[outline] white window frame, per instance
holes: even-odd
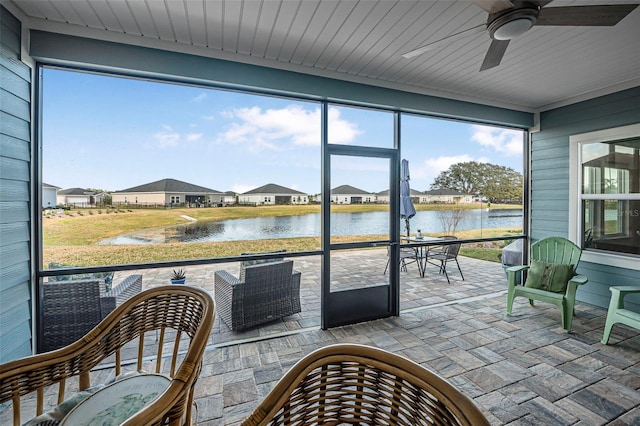
[[[582,194],[582,174],[580,150],[580,145],[591,143],[612,141],[640,136],[640,123],[631,125],[580,134],[571,135],[569,139],[569,170],[570,174],[569,197],[569,240],[579,245],[581,241],[580,236],[583,235],[581,203],[583,199]],[[583,250],[581,261],[635,270],[640,270],[640,262],[637,255],[600,251]]]

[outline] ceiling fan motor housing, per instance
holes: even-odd
[[[497,40],[510,40],[518,37],[528,31],[536,23],[539,11],[539,7],[533,3],[521,2],[517,7],[489,15],[488,19],[487,28],[492,39]]]

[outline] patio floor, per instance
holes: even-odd
[[[505,317],[506,281],[500,264],[459,257],[465,280],[452,268],[450,285],[434,266],[428,266],[426,278],[420,278],[414,264],[401,274],[402,297],[401,302],[402,314],[398,317],[324,330],[319,329],[319,289],[320,259],[316,257],[295,258],[295,268],[302,271],[302,310],[300,314],[241,333],[231,333],[217,317],[204,360],[203,372],[196,386],[199,425],[236,425],[254,409],[289,367],[306,354],[317,348],[334,343],[351,342],[376,346],[407,357],[445,377],[477,403],[493,425],[640,425],[640,333],[623,325],[615,325],[609,345],[600,344],[607,310],[581,303],[577,304],[572,333],[567,335],[561,328],[559,310],[542,302],[531,308],[526,299],[516,299],[513,316]],[[383,251],[354,251],[337,255],[334,262],[336,286],[380,280],[387,259]],[[189,283],[212,290],[214,270],[225,268],[237,274],[237,264],[188,268]],[[164,284],[168,279],[168,270],[143,271],[145,287]]]

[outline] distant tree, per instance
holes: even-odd
[[[104,205],[111,205],[112,201],[111,191],[97,188],[86,188],[86,191],[91,192],[95,194],[100,194],[104,193],[105,195],[102,199],[101,203],[99,204]]]
[[[523,176],[511,168],[499,165],[472,161],[454,164],[449,169],[442,172],[436,178],[430,189],[451,189],[466,194],[480,194],[491,202],[522,201]]]

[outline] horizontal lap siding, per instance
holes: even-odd
[[[0,76],[2,83],[0,91],[0,285],[0,363],[32,354],[31,270],[30,213],[30,137],[31,107],[30,103],[31,89],[31,69],[20,61],[20,24],[7,10],[0,6],[1,37],[0,48]]]
[[[541,113],[540,118],[540,132],[532,134],[531,161],[531,237],[535,240],[549,236],[568,236],[569,183],[569,139],[571,135],[627,125],[640,122],[640,87],[638,87],[595,99]],[[589,283],[580,288],[577,296],[580,301],[608,308],[610,297],[609,286],[640,285],[640,279],[638,271],[591,263],[580,262],[578,272],[589,277]],[[640,309],[640,297],[629,300]]]

